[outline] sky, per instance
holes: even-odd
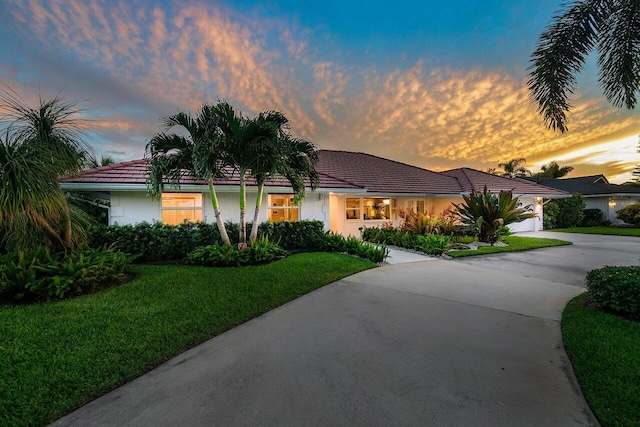
[[[110,156],[119,161],[143,158],[148,139],[162,130],[161,119],[179,111],[195,112],[204,103],[226,100],[250,116],[272,108],[285,113],[292,123],[292,135],[312,141],[318,148],[364,152],[438,171],[465,166],[483,170],[522,156],[533,173],[552,160],[576,168],[568,177],[604,173],[611,182],[624,183],[640,159],[636,149],[640,127],[640,115],[636,111],[616,108],[607,103],[598,84],[596,58],[590,57],[578,79],[568,123],[570,132],[562,134],[546,129],[526,88],[528,62],[540,35],[562,3],[544,0],[427,1],[360,1],[228,0],[224,1],[50,0],[1,0],[0,5],[0,89],[16,91],[29,105],[37,106],[38,99],[58,96],[79,103],[90,125],[86,133],[97,156]]]

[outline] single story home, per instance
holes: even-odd
[[[580,177],[556,179],[550,178],[526,178],[531,181],[549,187],[571,193],[578,193],[582,195],[586,204],[586,209],[600,209],[603,213],[602,221],[607,220],[615,224],[621,224],[624,222],[616,218],[616,212],[626,206],[636,203],[640,203],[640,187],[625,185],[610,184],[604,175],[593,175]]]
[[[531,205],[538,216],[510,226],[513,231],[536,231],[542,229],[543,198],[560,198],[570,196],[566,192],[530,182],[502,177],[467,168],[454,169],[440,173],[364,153],[332,150],[318,150],[319,162],[317,168],[320,178],[320,185],[315,191],[307,193],[306,199],[300,204],[294,204],[290,185],[285,179],[266,183],[262,204],[261,220],[281,221],[320,220],[325,224],[325,229],[346,235],[359,236],[359,228],[380,226],[389,223],[397,226],[400,222],[397,211],[402,208],[416,211],[440,213],[453,207],[452,203],[462,202],[462,195],[468,194],[473,190],[482,191],[485,186],[493,192],[512,190],[524,206]],[[208,186],[202,181],[186,177],[178,189],[167,186],[160,200],[153,200],[147,196],[147,160],[135,160],[87,170],[63,180],[61,184],[65,189],[91,193],[97,197],[109,200],[109,224],[127,224],[160,221],[170,224],[178,224],[185,220],[215,221]],[[239,221],[238,175],[231,174],[228,178],[216,180],[215,186],[224,220]],[[257,189],[254,182],[249,182],[247,190],[247,217],[251,220]]]

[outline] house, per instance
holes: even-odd
[[[640,203],[640,187],[625,185],[610,184],[604,175],[593,175],[573,178],[554,179],[552,178],[526,178],[531,181],[549,187],[571,193],[578,193],[582,195],[586,204],[586,209],[600,209],[603,213],[602,220],[617,224],[624,222],[616,218],[616,212],[628,205],[636,203]]]
[[[515,231],[534,231],[542,229],[542,199],[568,197],[569,193],[530,182],[496,176],[472,169],[462,168],[439,173],[365,153],[331,150],[320,150],[318,168],[321,184],[299,205],[294,203],[290,184],[285,180],[276,180],[265,184],[261,220],[281,221],[320,220],[325,224],[325,228],[342,234],[359,236],[359,228],[380,226],[386,223],[399,224],[398,212],[400,208],[424,212],[441,212],[462,201],[462,195],[475,190],[481,191],[486,185],[491,191],[512,190],[523,205],[531,205],[538,216],[510,226]],[[91,193],[110,202],[109,224],[130,224],[159,221],[175,225],[185,220],[212,222],[214,218],[208,187],[204,182],[186,176],[177,190],[167,186],[159,201],[147,197],[147,160],[136,160],[87,170],[63,180],[61,184],[65,189]],[[224,220],[237,221],[239,216],[238,191],[239,180],[237,174],[231,173],[227,178],[215,180],[216,190]],[[249,181],[247,189],[248,217],[252,219],[253,207],[257,191],[255,182]]]

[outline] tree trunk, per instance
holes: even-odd
[[[239,239],[239,243],[246,245],[246,192],[245,175],[244,171],[240,171],[240,216]]]
[[[214,186],[209,182],[209,187],[212,200],[212,204],[214,211],[215,216],[218,229],[220,233],[222,241],[225,246],[232,246],[223,220],[222,215],[219,209],[219,205],[217,197]]]
[[[258,192],[256,200],[256,204],[252,226],[251,230],[250,239],[251,242],[255,242],[257,240],[259,221],[259,216],[261,208],[263,193],[264,184],[260,184],[258,188]]]

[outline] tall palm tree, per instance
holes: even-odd
[[[299,203],[306,197],[306,181],[313,191],[319,184],[319,175],[316,169],[318,158],[316,147],[311,142],[301,139],[294,138],[286,131],[286,127],[280,125],[279,136],[270,141],[272,148],[267,156],[262,157],[256,164],[251,172],[258,186],[258,191],[250,238],[251,242],[257,240],[258,225],[264,185],[267,180],[282,177],[288,180],[291,185],[294,196],[294,202]]]
[[[0,137],[0,224],[3,229],[2,243],[10,247],[25,248],[44,243],[55,251],[71,251],[74,245],[83,241],[85,237],[83,228],[78,221],[78,212],[71,208],[58,182],[60,176],[80,171],[89,154],[89,149],[81,134],[86,124],[76,116],[80,110],[75,104],[63,101],[60,97],[41,99],[38,108],[32,108],[13,91],[0,92],[0,104],[2,133]]]
[[[221,147],[225,155],[227,164],[234,167],[239,176],[239,183],[240,191],[239,198],[240,216],[239,239],[240,244],[246,244],[246,182],[251,176],[252,169],[258,171],[265,167],[261,163],[266,158],[274,156],[277,151],[274,147],[272,141],[277,138],[277,127],[273,122],[265,120],[261,117],[250,119],[228,103],[221,101],[212,108],[213,113],[217,119],[217,124],[221,137]]]
[[[565,176],[571,172],[574,168],[571,166],[566,166],[560,167],[556,161],[553,161],[546,165],[541,166],[541,171],[535,174],[534,177],[545,178],[560,178]]]
[[[504,170],[502,176],[510,177],[510,178],[530,176],[531,172],[527,169],[522,166],[526,161],[525,158],[516,158],[504,163],[500,163],[498,166]]]
[[[566,114],[570,109],[569,95],[575,91],[576,75],[582,68],[588,54],[594,51],[598,51],[599,80],[606,97],[614,106],[632,109],[636,106],[638,92],[640,88],[640,5],[637,0],[578,0],[567,3],[554,17],[552,22],[541,35],[536,50],[532,53],[530,72],[529,88],[547,127],[562,132],[568,131]]]
[[[196,117],[182,112],[176,114],[165,119],[164,123],[165,131],[154,135],[146,147],[146,157],[150,159],[148,184],[149,194],[156,199],[161,196],[166,179],[172,187],[179,188],[181,181],[186,174],[205,180],[208,184],[217,225],[224,245],[231,245],[222,216],[214,184],[214,179],[225,176],[225,159],[217,129],[217,118],[213,113],[213,107],[209,105],[204,105]],[[189,136],[184,136],[173,133],[166,133],[171,129],[178,126],[184,128]]]

